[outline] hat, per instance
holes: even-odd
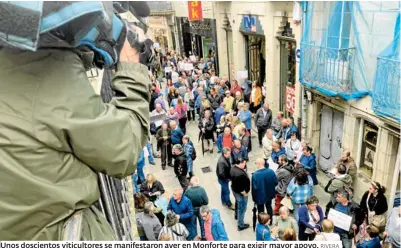
[[[230,94],[230,91],[226,90],[228,91],[225,91],[225,94]]]

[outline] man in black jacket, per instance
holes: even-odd
[[[265,102],[264,106],[257,110],[255,117],[255,124],[257,128],[258,134],[258,139],[260,148],[262,148],[262,139],[264,136],[267,130],[271,127],[272,121],[272,112],[269,108],[269,104]]]
[[[219,108],[220,105],[222,101],[222,99],[220,95],[218,95],[214,88],[211,88],[210,91],[210,93],[208,97],[211,107],[213,110],[214,113],[218,107]]]
[[[227,206],[227,207],[232,210],[236,210],[230,199],[230,191],[229,187],[230,175],[231,166],[230,161],[231,153],[231,149],[225,146],[222,150],[222,154],[218,161],[216,169],[216,173],[218,178],[218,181],[221,186],[221,201],[223,205]]]
[[[174,162],[174,172],[180,184],[184,191],[185,192],[188,187],[189,183],[187,178],[186,176],[188,172],[188,171],[185,152],[184,152],[182,147],[180,144],[176,144],[173,148],[173,152],[175,157]]]
[[[241,231],[249,228],[249,224],[244,224],[244,217],[246,212],[248,199],[248,194],[250,190],[250,180],[248,175],[245,170],[246,160],[240,159],[239,164],[238,164],[231,168],[230,174],[232,182],[231,187],[238,206],[237,215],[238,230]]]

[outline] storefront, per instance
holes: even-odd
[[[252,81],[258,81],[259,85],[263,85],[265,78],[265,68],[266,64],[265,47],[265,41],[264,30],[263,30],[258,16],[244,15],[241,20],[240,28],[240,32],[244,35],[246,52],[245,56],[246,60],[246,67],[248,71],[248,78]]]

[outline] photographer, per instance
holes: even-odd
[[[112,176],[122,178],[134,173],[139,156],[148,139],[149,119],[149,97],[150,83],[147,67],[139,63],[140,57],[138,52],[125,40],[113,79],[112,86],[118,94],[109,104],[104,104],[100,96],[96,95],[87,77],[84,66],[86,57],[71,49],[44,49],[33,52],[1,47],[0,52],[0,73],[1,77],[0,108],[3,116],[0,120],[1,134],[0,179],[3,187],[0,206],[1,225],[0,240],[60,240],[69,238],[62,228],[68,220],[81,221],[78,240],[115,240],[114,233],[104,216],[93,205],[99,198],[99,191],[97,181],[97,171]]]

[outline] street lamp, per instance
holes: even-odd
[[[226,39],[226,43],[227,55],[227,59],[228,73],[229,81],[231,81],[230,61],[229,52],[229,45],[228,41],[229,37],[228,36],[228,32],[232,30],[232,29],[229,18],[227,14],[227,12],[224,13],[223,22],[223,26],[222,24],[224,31],[225,29]]]

